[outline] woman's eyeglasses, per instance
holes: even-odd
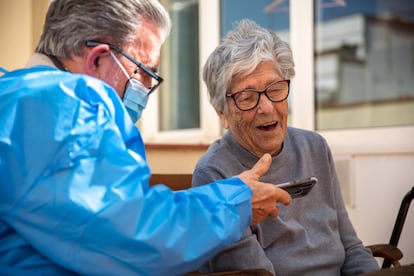
[[[290,80],[280,80],[282,81],[277,81],[270,84],[263,90],[247,89],[228,94],[225,96],[233,98],[235,104],[240,110],[245,111],[251,110],[257,107],[260,99],[261,94],[264,93],[269,100],[273,102],[280,102],[286,100],[289,94]]]

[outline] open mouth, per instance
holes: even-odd
[[[260,130],[267,131],[269,131],[273,130],[277,127],[278,123],[279,122],[269,122],[271,123],[267,123],[263,125],[256,127]]]

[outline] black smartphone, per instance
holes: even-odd
[[[302,197],[308,194],[313,187],[317,182],[318,181],[316,177],[311,177],[306,179],[294,181],[290,181],[285,183],[277,184],[276,186],[285,190],[290,194],[292,198]]]

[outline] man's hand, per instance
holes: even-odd
[[[260,159],[253,167],[252,169],[244,171],[238,176],[253,190],[252,205],[252,212],[253,216],[252,223],[256,224],[260,222],[264,219],[269,216],[275,217],[280,213],[276,203],[279,202],[285,205],[291,204],[292,197],[285,191],[275,186],[274,184],[261,182],[259,180],[268,170],[272,161],[270,154],[264,154]]]

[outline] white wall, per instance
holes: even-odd
[[[389,241],[398,212],[402,198],[414,185],[414,154],[385,154],[383,155],[357,155],[352,158],[352,162],[355,194],[354,192],[354,206],[348,208],[351,219],[360,237],[366,244],[385,243]],[[399,248],[403,251],[404,256],[401,262],[407,264],[414,263],[414,206],[411,206],[405,222],[399,243]]]
[[[24,66],[31,54],[32,49],[31,14],[31,4],[30,0],[21,0],[17,1],[9,0],[0,0],[0,35],[1,39],[0,48],[0,66],[8,70],[12,70]]]
[[[43,26],[44,19],[50,0],[0,0],[0,36],[1,40],[0,47],[0,66],[8,70],[13,70],[24,66],[32,54],[39,39]]]

